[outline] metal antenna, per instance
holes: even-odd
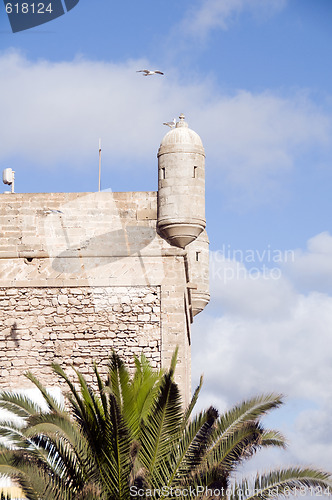
[[[101,189],[101,140],[99,137],[99,181],[98,190],[100,193]]]

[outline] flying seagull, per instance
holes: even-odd
[[[158,70],[155,70],[153,71],[145,69],[146,70],[139,70],[135,72],[140,72],[145,74],[142,76],[148,76],[157,74],[164,75],[164,73]]]
[[[176,120],[174,117],[173,121],[169,122],[164,122],[163,125],[165,125],[171,128],[171,129],[174,128],[175,128],[176,124]]]

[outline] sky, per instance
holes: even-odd
[[[148,191],[157,189],[157,149],[167,130],[163,123],[184,113],[189,126],[201,136],[206,152],[206,215],[211,254],[210,265],[211,303],[194,321],[192,336],[192,371],[193,387],[205,373],[200,405],[215,404],[221,411],[252,395],[273,392],[285,394],[285,405],[269,417],[266,423],[283,431],[290,442],[287,451],[260,454],[252,462],[252,469],[296,463],[331,469],[332,443],[331,417],[332,403],[332,194],[332,1],[326,0],[182,0],[178,2],[80,0],[76,7],[57,19],[26,31],[12,33],[4,7],[0,5],[0,165],[16,171],[16,192],[89,192],[98,190],[98,139],[102,139],[102,188],[117,191]],[[146,78],[135,71],[146,68],[162,70],[165,74]]]

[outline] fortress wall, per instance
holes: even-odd
[[[202,142],[197,133],[190,129],[183,114],[165,135],[158,151],[158,192],[28,193],[0,194],[0,388],[19,388],[30,384],[21,374],[26,370],[32,370],[47,386],[58,385],[51,377],[50,362],[57,361],[68,370],[79,369],[91,381],[92,361],[96,361],[102,373],[106,370],[108,358],[113,348],[131,365],[135,354],[144,352],[154,366],[167,368],[176,347],[179,351],[176,375],[186,405],[190,398],[190,326],[194,316],[203,310],[209,300],[209,272],[208,239],[205,230],[205,154]]]
[[[179,348],[176,378],[187,403],[190,396],[190,299],[187,288],[188,275],[184,262],[186,251],[169,245],[156,231],[156,193],[105,193],[65,193],[0,195],[0,389],[30,387],[31,383],[22,374],[30,369],[48,386],[59,383],[51,378],[50,364],[57,361],[69,372],[75,368],[81,370],[91,381],[92,361],[96,361],[102,373],[106,370],[107,361],[113,348],[131,364],[134,355],[143,352],[155,366],[167,367],[175,348]]]
[[[98,193],[44,193],[4,194],[0,195],[0,258],[37,257],[50,257],[54,258],[96,256],[127,256],[153,248],[155,252],[164,246],[162,238],[156,238],[157,196],[155,192],[118,193],[102,192]]]
[[[80,370],[91,383],[94,361],[102,374],[106,375],[109,356],[113,349],[123,357],[129,365],[133,366],[133,356],[143,352],[154,367],[161,366],[160,287],[134,286],[136,287],[103,287],[91,289],[90,287],[42,288],[31,287],[21,288],[0,288],[0,374],[0,389],[9,389],[30,387],[31,383],[22,374],[28,370],[33,372],[43,384],[50,386],[54,384],[50,366],[53,362],[59,363],[69,373],[73,371],[72,367]]]

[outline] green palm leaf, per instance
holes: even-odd
[[[43,410],[24,395],[6,392],[0,394],[0,407],[10,411],[22,420],[6,420],[0,426],[0,474],[13,478],[21,487],[28,500],[129,500],[131,486],[145,488],[157,489],[153,498],[166,500],[170,498],[167,488],[187,489],[187,498],[205,500],[204,493],[197,494],[196,487],[222,490],[216,498],[226,497],[224,491],[232,482],[232,476],[238,466],[262,447],[285,447],[285,437],[277,431],[263,428],[261,420],[265,413],[282,405],[281,396],[272,394],[255,397],[243,402],[221,415],[212,407],[191,417],[202,385],[202,378],[188,406],[184,411],[178,385],[173,381],[177,353],[174,353],[168,372],[154,372],[145,357],[135,358],[135,369],[133,377],[118,355],[113,354],[108,367],[108,378],[104,383],[95,365],[95,389],[89,385],[82,374],[77,371],[75,384],[58,365],[53,365],[53,370],[68,387],[67,406],[63,408],[31,374],[26,375],[42,393],[47,410]],[[252,484],[245,480],[235,485],[228,500],[266,500],[278,495],[285,495],[301,488],[319,487],[326,488],[331,486],[331,477],[328,473],[313,469],[296,467],[258,475]]]
[[[171,367],[169,372],[163,376],[159,396],[155,404],[152,412],[142,430],[141,439],[141,448],[138,457],[142,464],[149,472],[149,476],[152,484],[160,484],[164,485],[168,483],[168,479],[171,473],[167,459],[169,455],[170,446],[172,448],[175,440],[178,436],[178,430],[183,418],[181,406],[181,398],[178,387],[172,380],[173,372]]]
[[[257,475],[255,482],[250,489],[248,481],[244,481],[240,484],[236,484],[230,500],[238,500],[240,495],[245,500],[249,500],[260,499],[265,500],[279,496],[287,496],[301,492],[304,493],[309,488],[320,487],[327,490],[331,493],[332,484],[331,475],[325,472],[309,468],[303,468],[298,467],[278,470],[262,475]]]
[[[24,418],[41,411],[41,409],[39,405],[31,400],[28,396],[19,393],[3,391],[0,395],[0,408],[7,410],[11,412],[16,416]]]

